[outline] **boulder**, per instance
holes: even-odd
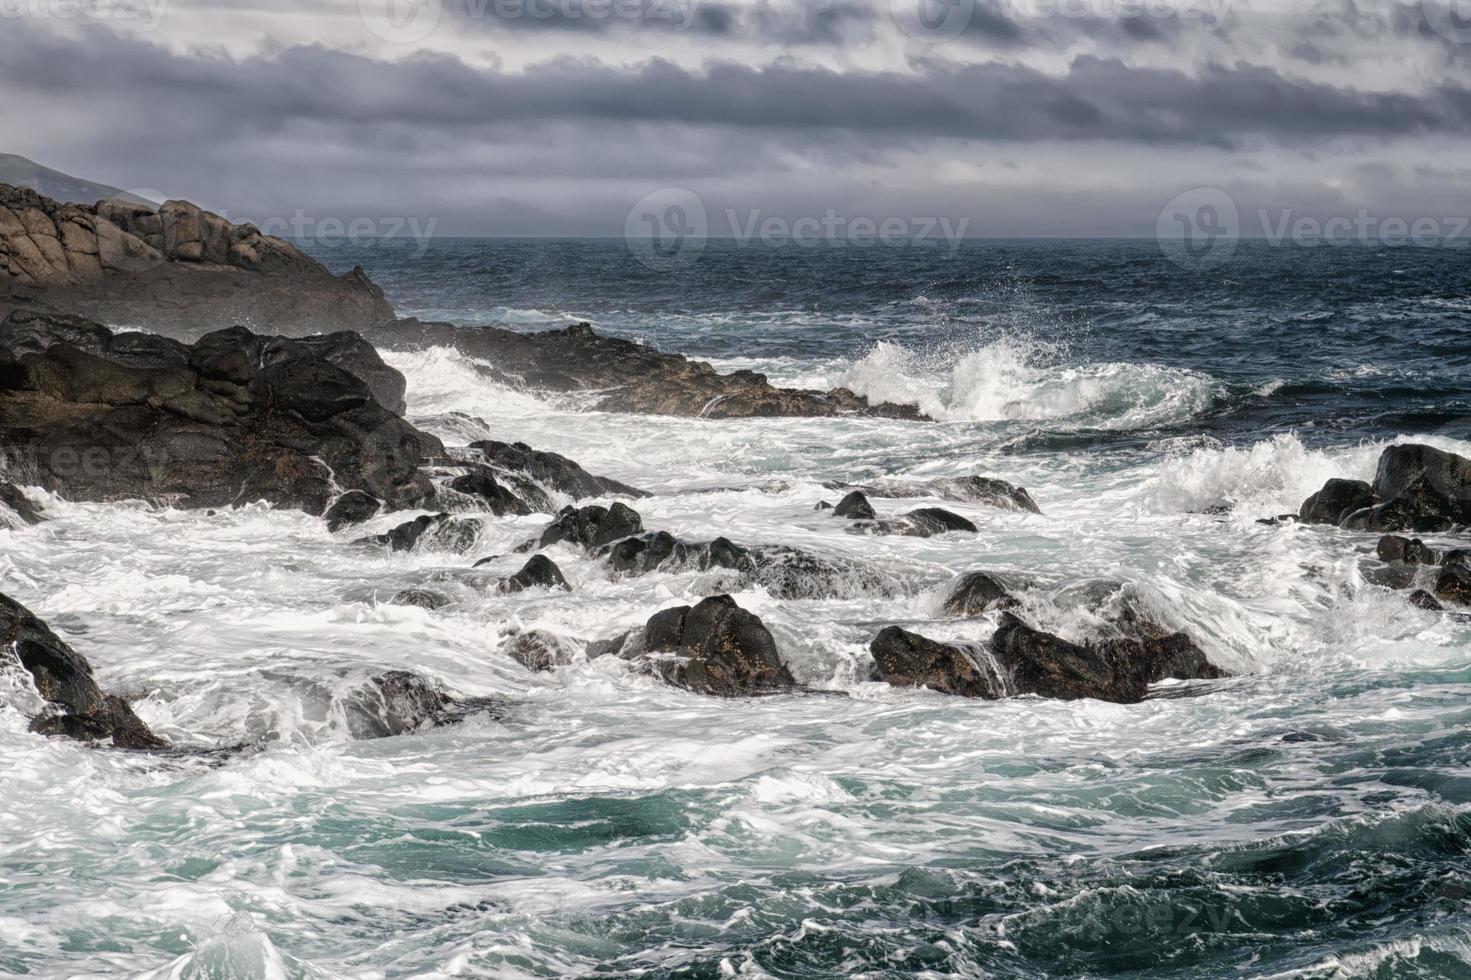
[[[1464,605],[1471,605],[1471,568],[1462,563],[1445,564],[1437,578],[1434,593],[1438,599]]]
[[[908,498],[931,497],[959,502],[976,503],[1016,512],[1042,513],[1026,489],[999,478],[977,476],[942,478],[924,481],[882,480],[854,487],[842,484],[828,484],[830,489],[858,489],[870,497],[887,498]]]
[[[406,410],[406,380],[403,374],[385,363],[376,349],[357,333],[349,331],[339,331],[334,333],[304,336],[296,341],[308,350],[364,382],[379,405],[396,415],[402,416]]]
[[[0,184],[0,309],[35,308],[78,315],[94,320],[135,324],[176,337],[189,338],[242,323],[261,323],[285,334],[300,335],[369,327],[394,317],[393,308],[359,268],[337,277],[284,239],[264,235],[253,225],[237,224],[183,201],[171,201],[158,208],[135,202],[103,201],[95,205],[63,204],[24,188]]]
[[[593,475],[572,460],[555,453],[535,450],[524,443],[508,443],[486,440],[471,443],[469,449],[478,452],[487,464],[504,471],[519,474],[544,488],[565,494],[576,500],[592,497],[611,496],[648,497],[647,492],[610,478]]]
[[[155,735],[122,698],[104,693],[94,680],[91,664],[56,635],[25,607],[0,593],[0,645],[11,651],[30,675],[42,699],[48,703],[48,711],[32,721],[31,730],[44,734],[65,736],[83,740],[108,740],[118,748],[157,750],[169,747],[165,740]]]
[[[1320,490],[1306,499],[1300,508],[1298,519],[1301,523],[1338,525],[1351,513],[1375,504],[1373,489],[1366,481],[1335,479],[1328,480]]]
[[[1445,607],[1430,593],[1422,589],[1417,589],[1408,596],[1407,600],[1410,604],[1422,609],[1439,612],[1444,611]]]
[[[926,687],[941,693],[973,698],[998,699],[1008,694],[1006,680],[989,653],[977,646],[940,643],[891,625],[880,631],[871,642],[870,651],[874,662],[872,679],[898,687]]]
[[[573,643],[543,630],[529,630],[512,637],[505,647],[505,653],[533,672],[545,672],[571,663],[577,652]]]
[[[561,542],[577,545],[587,551],[643,531],[642,520],[638,513],[620,502],[615,502],[610,508],[592,504],[581,508],[565,507],[558,515],[556,520],[543,531],[539,538],[521,545],[518,550],[531,551]]]
[[[1010,591],[1012,587],[998,575],[982,571],[973,571],[960,577],[952,588],[943,605],[944,611],[952,616],[975,617],[995,610],[1013,607],[1018,603]],[[1030,586],[1030,582],[1023,582],[1022,587]]]
[[[347,731],[354,739],[365,740],[408,734],[447,720],[446,712],[456,703],[436,683],[416,673],[402,670],[391,670],[371,678],[339,699],[337,704]]]
[[[365,383],[297,342],[234,328],[206,335],[190,346],[152,334],[115,333],[96,325],[17,312],[0,324],[0,446],[24,460],[44,488],[75,500],[149,499],[187,508],[213,508],[262,499],[320,515],[342,490],[362,490],[393,508],[408,507],[430,496],[433,487],[418,468],[425,459],[443,455],[443,445],[379,405]]]
[[[1374,490],[1380,499],[1386,501],[1407,497],[1417,503],[1422,512],[1440,514],[1458,524],[1471,524],[1471,459],[1421,444],[1404,444],[1387,447],[1382,453],[1376,471]]]
[[[430,610],[439,609],[449,604],[450,600],[442,594],[434,591],[415,588],[409,588],[398,591],[389,601],[391,605],[399,605],[412,606]]]
[[[953,531],[978,532],[977,526],[967,519],[950,511],[936,507],[917,508],[902,515],[902,520],[896,526],[899,533],[910,536],[927,537]]]
[[[792,691],[796,684],[778,653],[774,639],[758,617],[739,607],[729,595],[720,595],[705,599],[695,606],[679,606],[659,612],[648,620],[638,646],[640,663],[668,683],[697,693],[725,697],[748,696]]]
[[[497,481],[493,470],[483,466],[476,466],[469,472],[455,478],[448,483],[449,489],[473,498],[497,516],[530,514],[533,510],[521,497]]]
[[[928,421],[915,405],[875,404],[843,387],[826,392],[774,387],[764,375],[746,370],[722,375],[708,363],[660,352],[644,344],[599,335],[585,322],[559,330],[528,332],[481,326],[470,328],[407,319],[385,322],[365,335],[380,349],[411,350],[432,346],[452,347],[476,360],[483,371],[501,383],[554,392],[584,392],[592,397],[595,410],[722,419],[795,416],[826,417],[857,415]]]
[[[330,532],[335,532],[343,528],[363,523],[374,517],[382,507],[382,503],[376,498],[362,490],[349,490],[336,498],[323,515]]]
[[[483,522],[472,518],[458,518],[446,513],[423,515],[399,525],[387,532],[360,540],[368,543],[384,546],[395,552],[430,549],[461,553],[473,548],[484,528]]]
[[[571,587],[556,564],[551,560],[542,555],[533,555],[520,570],[500,582],[498,586],[499,591],[506,593],[516,593],[531,588],[559,589],[565,591],[573,591]]]
[[[1376,555],[1381,561],[1412,564],[1435,565],[1439,561],[1437,553],[1418,539],[1410,539],[1395,535],[1385,535],[1377,542]]]
[[[873,507],[866,496],[860,491],[855,490],[843,497],[833,510],[833,516],[841,518],[857,520],[874,520],[877,516]]]

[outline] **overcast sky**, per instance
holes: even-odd
[[[0,0],[0,121],[8,150],[84,178],[201,203],[235,217],[402,217],[436,221],[438,234],[621,235],[635,202],[662,188],[688,188],[706,208],[710,234],[724,234],[734,217],[966,218],[968,235],[1151,235],[1167,202],[1191,188],[1221,188],[1247,217],[1260,207],[1302,215],[1455,216],[1471,210],[1471,2],[1357,3],[1347,0],[594,0],[80,0]]]

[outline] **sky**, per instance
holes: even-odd
[[[157,199],[186,198],[230,216],[311,228],[325,222],[395,222],[445,235],[624,235],[648,220],[694,223],[709,236],[780,233],[794,224],[827,236],[870,225],[978,236],[1150,236],[1180,215],[1198,221],[1221,201],[1248,236],[1312,221],[1454,220],[1471,209],[1471,0],[1361,3],[1354,0],[288,0],[0,0],[0,150]]]

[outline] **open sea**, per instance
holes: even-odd
[[[334,272],[362,264],[403,315],[537,331],[586,319],[601,331],[805,387],[846,386],[875,400],[918,401],[934,424],[856,418],[719,421],[593,413],[578,399],[495,386],[451,349],[385,354],[408,378],[408,418],[454,445],[484,438],[529,442],[657,494],[633,503],[647,526],[690,538],[787,545],[872,563],[891,586],[822,600],[780,600],[757,588],[734,597],[766,622],[798,681],[834,693],[724,701],[671,689],[609,657],[535,675],[504,653],[509,637],[532,627],[579,639],[605,639],[711,590],[701,572],[621,578],[562,544],[549,549],[576,591],[505,596],[477,589],[468,565],[538,533],[548,516],[491,518],[475,551],[390,554],[351,543],[414,515],[392,515],[332,536],[319,518],[254,504],[215,513],[46,500],[50,523],[0,534],[0,588],[47,620],[156,731],[185,746],[252,746],[226,758],[130,754],[27,734],[24,683],[0,673],[0,976],[185,978],[866,977],[1471,978],[1471,621],[1419,609],[1377,582],[1373,535],[1256,520],[1293,511],[1329,477],[1371,478],[1382,447],[1409,439],[1471,456],[1471,249],[1241,245],[1229,263],[1203,272],[1174,265],[1152,241],[973,241],[948,247],[709,243],[697,260],[671,272],[647,268],[619,241],[433,240],[313,245]],[[996,619],[952,620],[939,607],[955,575],[975,569],[1027,572],[1043,582],[1026,600],[1030,624],[1079,640],[1099,626],[1076,599],[1094,580],[1125,581],[1163,622],[1188,631],[1233,678],[1204,685],[1163,684],[1147,702],[970,701],[868,682],[868,641],[892,623],[940,640],[985,641]],[[982,529],[928,539],[854,536],[814,505],[837,498],[825,482],[996,475],[1029,489],[1041,516],[940,501]],[[343,721],[340,694],[385,667],[425,671],[454,691],[504,701],[498,715],[392,739],[354,742]],[[431,584],[455,601],[435,612],[386,602],[400,588]]]

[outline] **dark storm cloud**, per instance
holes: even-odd
[[[1270,68],[1246,65],[1205,67],[1196,73],[1128,66],[1120,60],[1080,57],[1059,77],[1011,64],[922,63],[915,74],[839,71],[781,63],[760,67],[720,62],[696,73],[659,59],[630,70],[565,59],[510,73],[474,68],[444,55],[388,63],[321,47],[292,47],[277,54],[243,59],[178,55],[96,30],[79,42],[21,28],[0,35],[0,78],[7,93],[37,92],[104,101],[124,93],[133,105],[146,106],[172,128],[193,125],[227,140],[301,121],[452,131],[516,122],[598,120],[755,130],[846,131],[872,139],[1087,140],[1227,146],[1247,136],[1290,143],[1342,136],[1464,135],[1471,126],[1471,102],[1466,89],[1448,83],[1424,94],[1364,92],[1287,78]]]

